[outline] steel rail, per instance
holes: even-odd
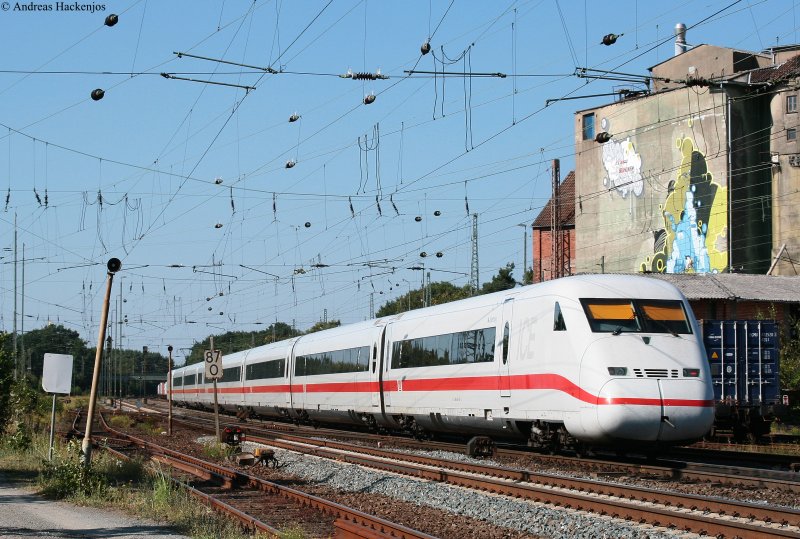
[[[674,462],[664,461],[660,464],[631,461],[624,461],[619,459],[579,458],[563,455],[549,455],[500,446],[496,451],[496,456],[508,458],[532,458],[574,466],[577,462],[584,471],[595,471],[599,474],[607,473],[610,467],[614,467],[614,473],[625,471],[632,474],[648,476],[655,476],[678,481],[682,480],[771,489],[800,493],[800,476],[792,472],[733,467],[723,467],[691,462]],[[464,444],[441,442],[426,442],[396,437],[320,428],[309,430],[308,436],[319,436],[326,433],[332,436],[372,441],[414,447],[426,450],[438,449],[462,454],[466,453]],[[302,436],[305,429],[277,423],[256,428],[242,427],[246,433],[261,435],[263,429],[279,431],[283,434],[288,431]],[[198,426],[185,417],[182,422]],[[793,467],[800,469],[800,464]]]
[[[173,477],[169,477],[170,481],[181,488],[186,489],[191,495],[207,504],[211,508],[227,514],[236,519],[253,531],[258,531],[280,537],[282,532],[220,500],[214,496],[203,492],[187,484],[180,481]],[[212,474],[206,471],[196,467],[183,465],[180,461],[174,461],[163,458],[159,460],[181,470],[206,480],[212,479]],[[119,458],[126,460],[131,458],[125,453],[107,446],[101,446],[103,449]]]
[[[348,530],[362,529],[365,535],[357,535],[361,537],[407,539],[436,539],[432,536],[421,532],[307,493],[271,482],[248,474],[156,445],[136,437],[106,427],[111,433],[120,438],[124,438],[139,446],[157,455],[182,461],[187,468],[199,467],[225,479],[232,485],[248,486],[269,494],[278,495],[295,501],[304,506],[315,508],[347,523]]]
[[[315,440],[285,441],[286,435],[279,439],[263,439],[264,443],[285,449],[435,481],[567,507],[665,527],[675,527],[689,531],[727,537],[760,538],[766,533],[786,537],[800,537],[800,530],[785,528],[800,523],[800,511],[771,509],[754,504],[747,504],[681,494],[666,494],[652,490],[626,486],[615,490],[616,485],[586,480],[552,476],[524,471],[446,461],[391,451],[355,446],[347,450],[340,448],[348,444]],[[763,520],[764,525],[726,519],[732,517],[751,520]],[[523,484],[519,483],[540,480],[547,482],[543,485]],[[698,513],[703,511],[719,514],[719,519]],[[603,496],[616,496],[616,500],[603,500]],[[483,476],[486,470],[498,477]],[[342,451],[356,451],[361,454],[349,454]],[[652,507],[657,503],[668,508]],[[453,471],[447,468],[457,468],[464,471]]]

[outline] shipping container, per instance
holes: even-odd
[[[706,320],[702,322],[704,341],[710,368],[716,403],[715,430],[730,430],[738,438],[753,439],[768,433],[770,424],[781,401],[779,378],[779,339],[777,323],[772,320]]]

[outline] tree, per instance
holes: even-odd
[[[11,409],[10,405],[11,389],[13,382],[13,376],[14,366],[11,354],[6,351],[4,344],[9,340],[9,334],[5,333],[0,333],[0,435],[4,434],[8,426],[11,416]]]
[[[784,332],[785,336],[780,351],[780,388],[790,390],[800,390],[800,320],[792,320],[790,330]]]
[[[215,348],[221,350],[224,355],[287,339],[302,334],[284,322],[276,322],[264,330],[247,332],[239,331],[231,331],[218,335],[214,335]],[[194,343],[189,354],[186,359],[186,366],[203,361],[203,351],[210,348],[210,337],[206,337],[203,341]]]
[[[376,317],[381,317],[396,314],[423,307],[423,289],[416,289],[400,296],[394,300],[389,301],[380,307],[376,313]],[[458,287],[449,282],[435,282],[430,284],[431,294],[431,305],[437,305],[469,297],[469,286]]]
[[[533,269],[531,268],[524,272],[522,284],[525,285],[533,284]]]
[[[513,262],[508,262],[505,267],[499,269],[497,274],[492,277],[491,281],[484,283],[480,291],[480,294],[485,294],[514,288],[517,284],[512,274],[515,266]]]
[[[320,321],[311,326],[305,333],[308,334],[340,326],[342,322],[339,320],[333,320],[325,322]]]

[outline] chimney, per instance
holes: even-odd
[[[682,23],[677,23],[674,30],[675,37],[674,56],[677,56],[687,51],[686,36],[686,25]]]

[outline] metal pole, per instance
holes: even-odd
[[[22,361],[21,362],[21,375],[24,377],[28,366],[26,357],[24,340],[25,328],[24,330],[25,312],[25,244],[23,241],[22,250],[22,260],[21,283],[21,296],[20,335],[20,349]]]
[[[145,345],[143,348],[142,359],[141,380],[140,387],[141,399],[144,403],[144,393],[145,395],[144,387],[145,365],[146,361],[145,357],[147,352],[147,348]]]
[[[220,434],[219,419],[218,408],[217,385],[217,381],[216,376],[213,380],[213,394],[214,406],[215,428],[216,439],[219,441],[220,439]],[[216,357],[215,352],[213,335],[210,338],[210,346],[211,352],[213,357]],[[223,371],[224,374],[224,368]]]
[[[54,442],[54,430],[56,414],[56,395],[54,392],[53,396],[51,417],[51,421],[49,441],[49,447],[48,460],[52,461],[53,456]]]
[[[110,299],[114,274],[121,268],[121,264],[120,260],[116,258],[111,258],[107,264],[107,287],[103,303],[96,350],[96,354],[91,387],[88,412],[87,414],[85,435],[82,444],[82,462],[85,467],[89,468],[91,459],[91,438],[93,417],[95,409],[97,393],[97,389],[103,352]]]
[[[18,302],[17,283],[17,215],[15,211],[14,222],[14,297],[13,320],[13,334],[12,338],[14,363],[14,378],[17,379],[19,375],[19,365],[17,351],[17,306]]]
[[[173,347],[170,345],[168,345],[168,387],[167,391],[168,405],[168,428],[167,432],[168,436],[172,436],[172,377],[171,373],[172,367],[172,357]]]

